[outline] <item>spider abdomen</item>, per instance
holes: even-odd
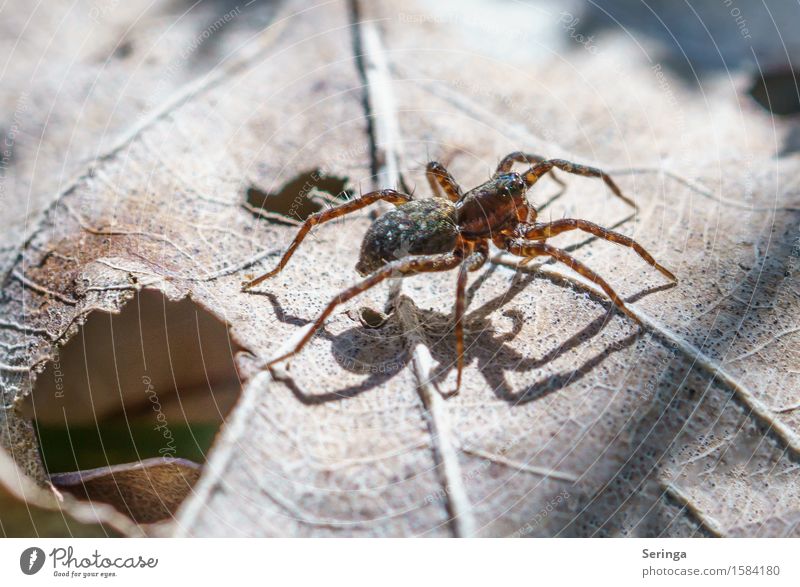
[[[450,252],[455,248],[459,232],[455,220],[455,206],[450,202],[439,198],[407,202],[387,212],[375,220],[365,235],[356,269],[360,275],[366,275],[382,267],[387,263],[411,255],[436,254]]]

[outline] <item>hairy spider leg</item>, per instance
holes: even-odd
[[[516,151],[505,156],[498,165],[495,172],[495,176],[500,174],[509,172],[515,163],[525,163],[529,165],[539,163],[546,160],[544,156]],[[553,170],[550,170],[551,178],[563,188],[567,188],[565,182],[558,177]]]
[[[588,221],[580,219],[561,219],[551,222],[531,225],[520,230],[520,237],[531,240],[544,240],[564,232],[574,230],[580,230],[594,235],[600,238],[631,248],[648,263],[672,281],[677,281],[676,276],[656,261],[644,248],[631,238]]]
[[[308,233],[314,226],[353,212],[379,201],[387,201],[394,204],[401,204],[411,201],[411,196],[391,189],[384,189],[368,193],[335,207],[315,213],[307,218],[298,232],[293,241],[282,257],[277,266],[272,270],[242,285],[242,291],[249,289],[280,272],[286,265],[296,250]]]
[[[459,200],[463,194],[460,187],[452,176],[442,164],[436,161],[430,161],[426,167],[426,177],[435,196],[440,197],[447,197],[450,201],[455,202]]]
[[[267,367],[284,360],[298,353],[322,326],[324,322],[336,307],[364,292],[390,277],[405,277],[419,273],[447,271],[459,266],[463,260],[463,256],[460,251],[436,255],[428,255],[412,256],[388,263],[353,286],[343,291],[330,302],[316,319],[308,331],[292,350],[268,362]]]
[[[562,159],[547,159],[536,164],[523,173],[522,176],[529,187],[533,185],[540,177],[549,172],[555,167],[569,173],[589,177],[597,177],[602,178],[605,183],[617,197],[624,201],[635,210],[638,210],[637,205],[629,198],[622,193],[620,189],[610,176],[600,169],[588,166],[578,164]]]
[[[505,243],[505,249],[515,255],[527,258],[545,255],[549,256],[566,265],[590,281],[597,284],[603,290],[619,309],[641,326],[641,321],[630,311],[622,300],[607,282],[590,268],[571,256],[567,252],[542,242],[538,242],[510,239]]]
[[[461,386],[464,361],[464,333],[463,324],[466,302],[466,286],[469,268],[469,262],[466,258],[461,264],[458,274],[457,282],[455,308],[454,310],[455,318],[455,327],[456,349],[457,373],[456,386],[453,394],[458,393]]]
[[[474,250],[465,257],[460,267],[457,280],[456,297],[454,313],[457,366],[457,380],[455,390],[450,394],[456,394],[460,390],[464,363],[464,332],[463,323],[466,306],[466,286],[468,273],[480,269],[485,263],[488,257],[488,240],[483,240],[473,244]]]
[[[485,239],[473,243],[473,251],[467,256],[468,271],[473,272],[481,268],[487,261],[489,254],[489,241]]]

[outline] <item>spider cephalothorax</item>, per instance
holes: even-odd
[[[300,351],[336,307],[390,277],[404,277],[419,273],[443,271],[459,268],[455,309],[455,324],[457,367],[456,391],[460,388],[463,368],[463,321],[467,273],[481,267],[487,259],[489,242],[524,259],[545,255],[565,264],[603,289],[619,309],[638,323],[637,319],[603,278],[565,251],[545,243],[548,238],[569,230],[581,230],[596,236],[631,248],[647,262],[673,281],[677,278],[632,239],[585,220],[567,218],[545,223],[536,223],[536,209],[526,201],[526,192],[540,177],[556,168],[579,175],[602,178],[615,195],[634,207],[633,202],[622,194],[611,178],[601,170],[558,159],[546,159],[536,155],[516,152],[504,157],[491,180],[465,193],[441,164],[432,161],[427,167],[427,177],[436,198],[413,201],[410,196],[391,189],[374,191],[333,208],[314,214],[307,219],[276,267],[271,271],[244,284],[244,291],[281,271],[312,227],[380,201],[391,202],[397,206],[375,220],[365,234],[356,270],[365,278],[333,299],[293,349],[270,361],[268,365],[284,360]],[[524,163],[531,166],[521,174],[510,171],[514,163]]]

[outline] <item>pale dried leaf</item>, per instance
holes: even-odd
[[[527,49],[501,60],[495,51],[509,41],[505,16],[487,10],[470,22],[483,36],[470,35],[461,12],[433,13],[422,2],[331,3],[310,8],[288,1],[269,25],[226,62],[117,144],[50,207],[4,277],[2,307],[3,444],[32,477],[45,481],[29,423],[16,410],[57,343],[72,337],[89,312],[116,312],[141,288],[159,289],[172,300],[187,297],[230,325],[234,341],[249,352],[236,357],[247,385],[210,454],[200,480],[165,533],[196,535],[797,535],[800,441],[797,244],[800,209],[797,156],[776,156],[790,131],[743,97],[746,74],[733,78],[738,93],[718,82],[701,94],[610,36],[597,54],[569,44],[557,55]],[[253,214],[244,205],[250,187],[272,194],[303,175],[320,169],[356,190],[401,183],[427,195],[423,166],[428,157],[443,159],[464,187],[481,183],[503,154],[520,149],[596,164],[610,171],[641,206],[635,218],[595,180],[569,177],[567,191],[542,212],[543,217],[581,216],[632,235],[681,278],[673,289],[629,251],[576,236],[561,239],[623,294],[646,325],[643,334],[582,280],[560,266],[531,264],[517,271],[506,254],[471,279],[465,381],[460,395],[446,399],[438,392],[454,384],[452,330],[454,274],[428,275],[372,290],[330,318],[323,332],[275,379],[258,367],[357,277],[352,268],[369,218],[366,213],[317,229],[282,273],[259,287],[259,295],[239,293],[241,280],[272,265],[297,229]],[[363,328],[356,307],[382,311],[392,297],[395,310],[379,329]],[[543,180],[530,196],[541,205],[558,187]],[[537,8],[536,18],[559,27],[558,8]],[[512,32],[521,46],[537,47],[523,27]]]

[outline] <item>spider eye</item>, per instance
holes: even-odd
[[[501,192],[512,197],[520,194],[525,191],[525,184],[521,177],[515,173],[504,176],[501,185]]]

